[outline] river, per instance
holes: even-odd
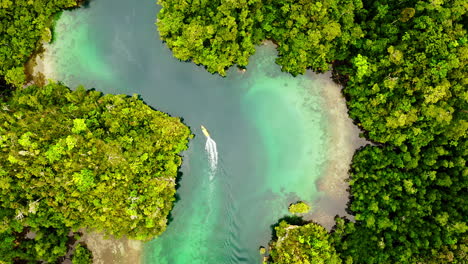
[[[159,8],[153,1],[95,0],[85,7],[63,13],[56,24],[53,43],[48,45],[39,66],[47,78],[58,80],[73,88],[81,84],[108,93],[140,94],[145,102],[157,109],[182,118],[195,135],[183,155],[182,175],[177,192],[178,199],[173,210],[167,231],[160,237],[145,244],[141,262],[163,264],[259,263],[261,259],[258,248],[267,245],[272,233],[271,226],[288,214],[287,207],[291,203],[302,199],[312,205],[313,211],[304,217],[317,221],[330,228],[336,214],[344,215],[347,198],[345,178],[353,151],[364,142],[357,137],[359,132],[347,117],[345,103],[338,86],[332,83],[328,75],[307,74],[295,78],[285,73],[274,63],[276,52],[272,43],[258,47],[245,72],[234,68],[229,70],[226,79],[206,72],[203,67],[175,59],[159,38],[154,22]],[[215,167],[210,166],[209,154],[205,149],[206,139],[200,128],[201,124],[207,128],[216,144],[218,161]],[[136,263],[129,260],[119,262]]]

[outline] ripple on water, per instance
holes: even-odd
[[[56,42],[47,46],[43,58],[45,75],[59,80],[72,87],[82,84],[104,92],[133,94],[139,92],[147,103],[170,114],[184,117],[184,121],[193,128],[199,128],[201,124],[206,125],[217,144],[219,155],[218,170],[211,181],[209,163],[204,149],[205,139],[200,130],[193,129],[196,136],[190,144],[190,148],[184,155],[183,174],[178,191],[180,198],[172,212],[173,219],[163,236],[145,245],[144,263],[172,264],[259,263],[258,246],[267,244],[271,237],[271,226],[287,213],[288,204],[300,199],[311,203],[314,209],[309,216],[327,226],[335,214],[343,212],[347,199],[344,180],[353,151],[361,142],[356,140],[357,131],[346,116],[346,108],[337,86],[333,86],[328,76],[311,74],[295,78],[281,71],[274,63],[276,52],[271,45],[260,46],[251,60],[246,72],[230,71],[227,78],[209,74],[201,68],[189,63],[182,63],[175,59],[155,34],[154,21],[157,8],[153,1],[100,0],[90,2],[89,8],[65,12],[57,23]],[[131,259],[121,263],[134,263]]]

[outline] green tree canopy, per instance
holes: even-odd
[[[96,91],[87,91],[80,87],[75,92],[59,84],[50,84],[44,87],[33,86],[15,91],[10,99],[0,105],[0,198],[2,209],[1,220],[10,227],[2,231],[6,248],[14,246],[11,237],[27,230],[41,233],[46,227],[63,232],[85,228],[113,235],[145,240],[152,238],[165,230],[168,215],[174,201],[176,173],[182,159],[178,154],[186,148],[190,131],[179,119],[151,109],[136,96],[130,97],[123,95],[105,95]],[[49,254],[48,249],[43,247],[44,254]]]
[[[467,113],[467,42],[464,24],[466,9],[464,1],[452,0],[431,2],[413,1],[398,3],[383,1],[366,1],[361,18],[361,25],[366,34],[352,49],[356,55],[350,57],[351,67],[341,67],[338,71],[349,76],[344,92],[348,98],[349,113],[365,131],[369,139],[385,145],[364,148],[356,154],[353,160],[350,181],[352,198],[349,209],[355,214],[356,223],[339,221],[335,234],[336,247],[343,258],[354,263],[426,263],[439,259],[441,263],[463,263],[467,256],[459,253],[461,248],[466,248],[468,206],[464,198],[468,186],[466,165],[467,133],[468,126]]]
[[[175,57],[184,61],[191,60],[195,63],[205,65],[210,73],[216,72],[225,76],[225,70],[234,64],[241,66],[246,66],[250,55],[255,51],[254,45],[259,43],[260,37],[257,27],[258,20],[254,15],[260,12],[261,0],[197,0],[193,1],[177,0],[159,0],[158,3],[163,7],[158,16],[157,25],[161,37],[172,51]]]
[[[176,58],[186,61],[190,60],[197,64],[205,65],[209,72],[224,75],[227,68],[235,64],[239,66],[247,66],[249,57],[255,52],[255,46],[264,40],[272,40],[278,45],[279,57],[277,63],[282,66],[282,69],[295,75],[304,73],[306,69],[311,68],[317,71],[326,71],[333,60],[346,58],[348,54],[348,45],[355,43],[355,40],[363,36],[360,26],[354,23],[354,10],[362,8],[361,0],[327,0],[315,2],[307,1],[281,0],[277,1],[267,0],[222,0],[210,1],[198,0],[194,1],[178,0],[158,0],[163,7],[158,16],[157,24],[162,40],[166,42]]]
[[[468,206],[464,193],[467,188],[465,161],[467,145],[466,141],[455,147],[437,147],[421,150],[424,155],[408,152],[396,153],[390,148],[366,147],[355,155],[353,162],[350,181],[352,200],[349,209],[355,213],[355,223],[350,222],[339,224],[335,233],[337,249],[344,258],[352,259],[354,263],[416,263],[437,257],[439,251],[450,249],[455,251],[460,247],[466,247],[467,220]]]
[[[20,87],[26,80],[24,65],[31,55],[37,48],[37,43],[42,39],[46,41],[50,40],[50,31],[49,27],[52,25],[52,16],[62,10],[68,8],[76,7],[80,1],[73,0],[0,0],[0,76],[5,76],[7,81],[15,86]]]
[[[310,210],[310,206],[307,204],[301,201],[294,203],[290,205],[288,209],[290,213],[295,214],[301,214],[308,213]]]
[[[92,252],[86,247],[80,244],[78,244],[75,249],[72,257],[71,260],[73,264],[92,264],[93,262]]]
[[[294,75],[305,73],[307,68],[319,72],[327,71],[331,62],[335,60],[343,60],[349,55],[348,46],[354,43],[364,35],[359,25],[354,23],[356,11],[363,7],[361,0],[324,0],[320,1],[294,0],[265,0],[263,10],[263,20],[261,26],[264,31],[265,38],[273,40],[278,46],[279,57],[276,62],[281,66],[283,71],[289,72]]]
[[[337,264],[342,263],[333,246],[330,241],[329,233],[321,226],[315,223],[311,223],[301,226],[290,225],[285,221],[281,221],[279,225],[275,228],[277,239],[270,244],[270,255],[272,264]]]

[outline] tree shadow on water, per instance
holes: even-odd
[[[174,196],[173,207],[171,211],[169,213],[167,217],[167,226],[169,226],[171,222],[172,223],[174,219],[173,214],[173,210],[175,206],[180,200],[180,196],[178,192],[176,191],[178,190],[180,186],[180,182],[182,178],[183,174],[180,170],[179,170],[175,179],[175,186],[176,192]]]

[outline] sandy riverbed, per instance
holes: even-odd
[[[104,235],[95,233],[91,233],[83,235],[83,240],[91,251],[93,252],[93,264],[105,264],[109,263],[118,264],[137,264],[141,262],[141,256],[143,247],[143,243],[140,241],[131,240],[123,238],[119,239],[111,238],[105,238]]]
[[[318,181],[318,190],[324,194],[313,204],[313,212],[307,217],[321,224],[329,229],[334,225],[334,219],[335,215],[346,216],[350,217],[345,211],[349,195],[347,191],[348,185],[346,181],[348,177],[348,172],[353,155],[356,149],[366,144],[365,140],[359,137],[360,131],[353,123],[347,114],[347,109],[345,100],[341,93],[341,87],[330,81],[331,73],[323,74],[316,74],[308,72],[311,78],[320,80],[323,84],[322,94],[325,102],[323,107],[327,109],[328,119],[330,124],[327,138],[329,147],[328,153],[328,165],[323,177]],[[124,239],[105,239],[103,235],[91,233],[84,236],[84,240],[93,252],[94,256],[94,263],[104,264],[109,263],[130,263],[135,264],[141,261],[143,244],[141,242]],[[35,61],[34,73],[36,76],[43,75],[43,80],[57,79],[54,69],[54,56],[48,48],[49,43],[44,45],[45,51],[43,54],[36,56]],[[270,42],[265,42],[266,45],[273,44]]]
[[[325,100],[324,106],[327,110],[329,125],[327,138],[329,147],[328,153],[328,165],[323,177],[317,183],[319,191],[324,194],[313,204],[314,210],[310,218],[330,230],[335,224],[334,219],[335,215],[346,216],[350,219],[353,218],[345,212],[349,198],[349,194],[347,190],[349,186],[347,182],[349,169],[355,150],[368,143],[365,139],[359,137],[360,131],[349,117],[347,112],[346,101],[341,92],[341,86],[330,81],[331,76],[331,72],[324,74],[307,73],[315,80],[320,80],[323,85],[322,95]]]
[[[85,233],[82,239],[93,253],[93,264],[137,264],[141,262],[143,247],[143,243],[140,241],[132,240],[124,238],[118,239],[111,237],[106,237],[102,234],[96,233]],[[53,55],[48,47],[50,45],[44,42],[44,53],[36,55],[30,62],[33,70],[31,78],[38,84],[43,85],[49,82],[49,80],[56,80],[57,77],[54,71]]]

